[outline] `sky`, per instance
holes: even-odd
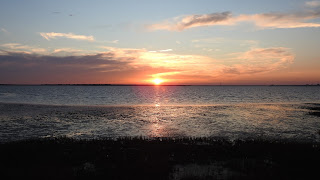
[[[151,84],[158,83],[172,85],[223,85],[320,84],[320,1],[285,0],[180,0],[40,0],[0,0],[0,84]]]

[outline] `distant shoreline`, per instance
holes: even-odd
[[[166,84],[162,85],[144,84],[0,84],[0,86],[320,86],[320,84],[313,84],[295,85],[272,85],[274,84],[268,85],[249,85],[251,84],[245,85],[190,85],[186,84],[178,85],[170,85]]]

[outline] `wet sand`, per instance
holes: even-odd
[[[320,137],[318,133],[320,125],[319,112],[320,105],[315,103],[311,104],[306,103],[296,104],[259,104],[206,105],[148,106],[70,106],[19,104],[0,103],[0,142],[21,140],[33,138],[54,137],[64,136],[74,138],[84,139],[103,138],[114,138],[126,136],[135,137],[135,136],[154,137],[223,137],[231,140],[255,137],[256,138],[263,138],[271,140],[292,139],[298,141],[320,141]]]

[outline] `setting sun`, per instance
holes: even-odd
[[[156,78],[157,79],[153,79],[152,81],[155,85],[159,85],[164,81],[162,79]]]

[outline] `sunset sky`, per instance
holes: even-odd
[[[62,84],[66,83],[85,84],[151,84],[155,82],[165,84],[243,85],[296,84],[320,84],[320,1],[284,0],[222,0],[107,0],[22,0],[0,0],[0,84]]]

